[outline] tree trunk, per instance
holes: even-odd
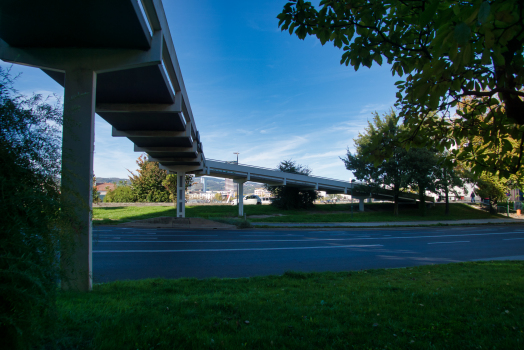
[[[444,179],[445,187],[444,185],[445,199],[445,215],[448,216],[449,214],[449,193],[448,184],[447,173],[447,169],[444,169]]]
[[[398,193],[395,193],[394,198],[394,215],[397,216],[399,215],[398,201],[398,197],[399,197]]]
[[[419,209],[421,216],[425,216],[426,212],[425,193],[425,189],[423,186],[419,185]]]
[[[449,193],[448,186],[445,186],[445,215],[449,215]]]

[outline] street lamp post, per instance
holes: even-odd
[[[237,185],[237,205],[241,205],[239,204],[240,200],[239,195],[240,191],[239,193],[239,188],[240,184],[238,182]],[[238,166],[238,162],[239,152],[233,152],[233,154],[236,154],[237,158],[236,163]]]
[[[353,184],[355,181],[355,179],[354,179],[352,180],[351,181],[351,219],[353,219]]]

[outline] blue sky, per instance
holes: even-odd
[[[389,65],[361,68],[358,72],[339,63],[342,52],[329,43],[322,47],[316,38],[307,38],[303,41],[280,30],[276,17],[287,1],[283,0],[262,1],[212,0],[189,1],[171,0],[163,2],[191,106],[204,148],[206,158],[224,160],[237,159],[233,152],[240,152],[239,159],[241,163],[273,168],[283,159],[292,159],[311,168],[314,175],[346,180],[353,177],[338,157],[345,156],[347,148],[353,149],[353,140],[366,126],[372,112],[384,113],[394,104],[396,89],[393,83],[400,78],[391,76]],[[94,171],[97,177],[127,177],[127,169],[135,170],[138,153],[134,153],[132,143],[125,138],[111,138],[111,126],[96,115]],[[15,86],[22,93],[63,94],[62,88],[38,69],[14,65],[13,72],[22,72]]]

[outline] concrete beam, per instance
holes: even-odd
[[[96,113],[111,112],[115,113],[138,112],[160,112],[175,113],[179,113],[179,117],[183,120],[185,125],[185,120],[181,114],[182,110],[181,105],[181,99],[182,97],[180,93],[176,93],[175,96],[175,104],[97,104],[96,109]]]
[[[185,131],[177,131],[155,130],[119,130],[113,127],[112,128],[112,137],[131,137],[135,138],[140,137],[169,137],[173,138],[177,137],[184,138],[189,138],[192,144],[193,143],[193,139],[191,135],[191,128],[188,124]]]
[[[194,141],[193,146],[194,147],[140,147],[135,144],[134,147],[134,152],[157,153],[168,153],[166,154],[177,152],[181,152],[194,153],[196,159],[198,153],[197,149],[197,145]],[[158,158],[161,159],[163,158]]]
[[[80,67],[88,68],[95,72],[100,73],[129,69],[162,64],[163,34],[159,31],[153,34],[151,49],[147,51],[135,49],[111,49],[73,48],[18,48],[12,47],[0,38],[0,59],[7,62],[39,68],[60,71],[66,71]]]

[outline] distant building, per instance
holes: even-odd
[[[254,193],[256,195],[262,198],[269,197],[273,196],[272,195],[270,191],[269,191],[265,188],[255,188]]]
[[[100,198],[100,199],[104,200],[103,199],[109,190],[115,190],[116,188],[116,184],[114,183],[96,183],[96,189],[99,194]]]
[[[229,193],[234,193],[236,196],[237,188],[237,184],[233,182],[233,179],[230,179],[226,178],[225,181],[225,191]]]

